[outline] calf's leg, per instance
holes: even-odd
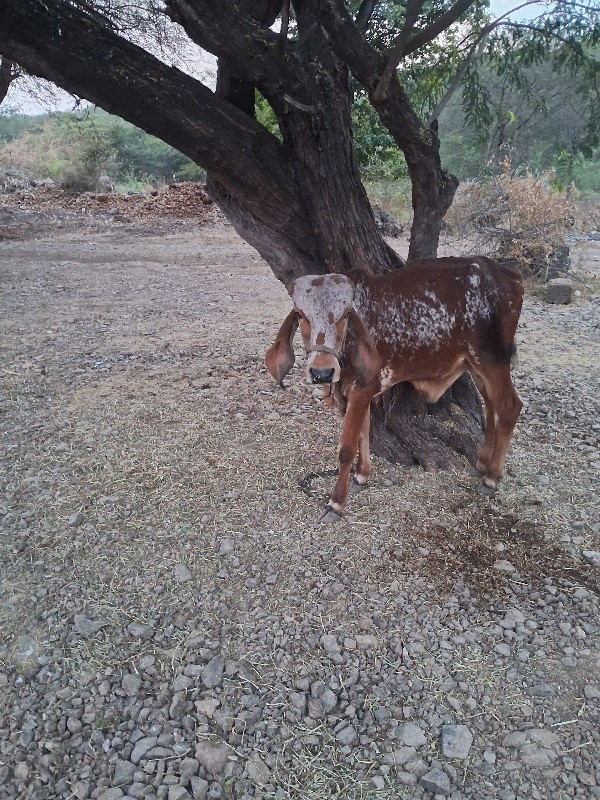
[[[323,522],[331,522],[340,518],[348,495],[351,465],[355,458],[361,437],[364,432],[365,417],[368,417],[370,404],[372,397],[371,393],[357,392],[348,396],[348,403],[338,447],[339,469],[338,477],[332,492],[329,503],[321,520]],[[361,461],[362,467],[365,468],[365,462]],[[368,429],[367,431],[367,449],[368,447]]]
[[[358,446],[358,457],[355,475],[349,489],[350,494],[355,494],[362,490],[366,485],[371,471],[369,439],[370,425],[370,412],[368,410],[364,417],[359,437]]]
[[[503,472],[508,448],[515,425],[523,405],[515,389],[511,379],[509,364],[479,367],[479,373],[483,382],[492,412],[495,431],[494,447],[486,467],[482,482],[482,490],[486,493],[495,490],[497,483]]]

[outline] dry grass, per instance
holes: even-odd
[[[574,231],[574,226],[579,214],[574,197],[553,189],[548,175],[536,176],[528,172],[524,174],[514,172],[508,160],[499,174],[481,181],[475,181],[463,185],[445,220],[455,234],[476,236],[478,242],[477,249],[498,259],[515,265],[526,275],[547,277],[551,268],[561,268],[560,257],[566,236]]]

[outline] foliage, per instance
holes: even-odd
[[[74,113],[69,112],[31,117],[20,115],[0,115],[0,142],[6,142],[3,148],[0,144],[0,158],[28,169],[38,178],[52,178],[75,190],[95,190],[100,175],[106,174],[124,189],[136,190],[149,185],[173,180],[204,181],[206,176],[203,170],[176,150],[125,121],[98,110],[90,110]]]
[[[353,135],[354,148],[356,160],[362,174],[366,180],[399,180],[407,177],[407,169],[405,160],[390,134],[384,127],[370,103],[364,91],[356,90],[354,96],[352,111]]]

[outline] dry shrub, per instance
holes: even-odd
[[[526,275],[548,276],[550,272],[565,270],[568,250],[564,244],[567,233],[572,231],[575,224],[577,209],[572,194],[560,193],[551,186],[551,175],[536,176],[529,172],[518,174],[512,171],[509,162],[504,162],[501,172],[494,176],[464,184],[445,220],[452,230],[460,235],[477,236],[478,249],[501,261],[515,266]]]

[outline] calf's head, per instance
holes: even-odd
[[[361,320],[352,308],[355,287],[352,281],[344,275],[330,274],[318,276],[305,276],[294,281],[288,288],[295,307],[283,322],[273,346],[267,351],[265,361],[270,372],[280,385],[294,363],[292,339],[299,326],[308,359],[306,374],[308,382],[315,384],[330,384],[339,381],[341,373],[340,359],[343,353],[351,362],[361,382],[368,382],[379,369],[379,359]]]

